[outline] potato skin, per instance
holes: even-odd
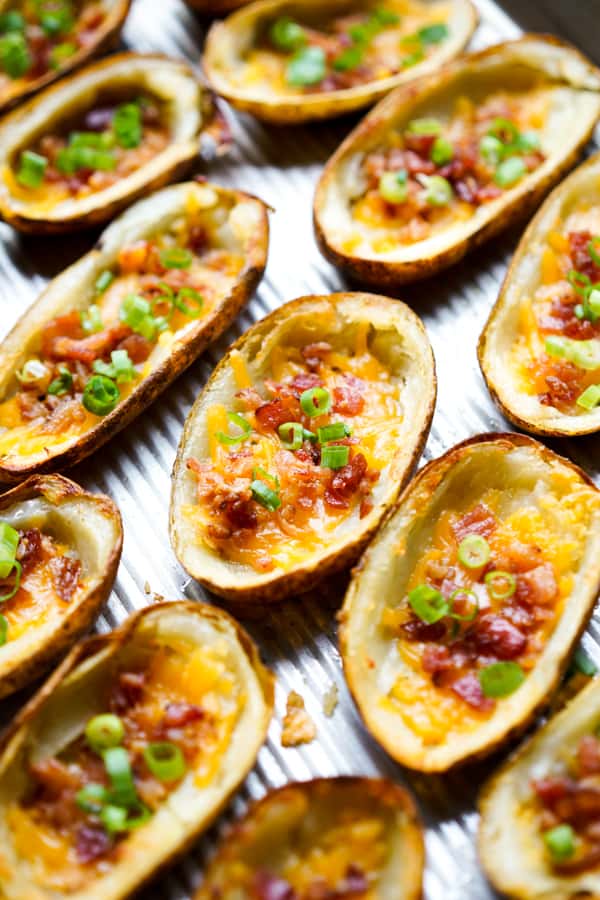
[[[457,739],[445,758],[429,759],[426,750],[410,752],[397,745],[392,745],[387,735],[370,718],[369,711],[374,703],[374,698],[367,699],[361,691],[361,670],[351,660],[350,648],[351,628],[351,605],[358,591],[362,574],[369,565],[377,543],[394,516],[404,504],[412,501],[411,508],[415,508],[415,498],[419,498],[419,509],[423,509],[438,487],[452,472],[453,468],[469,455],[471,449],[487,444],[507,451],[521,447],[533,450],[541,462],[551,465],[559,464],[572,472],[585,484],[597,492],[595,484],[582,469],[567,459],[557,455],[532,438],[516,433],[490,433],[476,436],[459,443],[440,457],[428,463],[404,490],[394,508],[390,510],[376,538],[366,550],[358,564],[353,570],[352,577],[339,618],[340,624],[339,634],[340,650],[346,680],[355,703],[368,729],[390,755],[401,764],[422,772],[446,772],[488,756],[500,747],[520,736],[551,701],[553,692],[559,684],[568,666],[571,652],[583,634],[600,590],[600,580],[596,578],[588,591],[580,612],[577,630],[562,648],[558,666],[543,695],[533,704],[528,705],[519,721],[480,747],[470,752],[456,753]]]
[[[255,0],[183,0],[189,7],[203,15],[210,16],[219,16],[234,10],[242,6],[247,5]]]
[[[108,415],[67,449],[51,453],[43,462],[29,463],[26,457],[22,461],[0,460],[0,482],[15,483],[33,473],[47,472],[74,465],[96,450],[139,415],[149,405],[215,340],[225,331],[252,295],[262,277],[267,259],[269,235],[268,209],[260,200],[242,192],[207,185],[224,198],[233,198],[237,204],[251,199],[260,209],[260,224],[245,251],[246,263],[230,294],[205,318],[201,320],[201,325],[184,342],[180,341],[168,357],[159,365]],[[41,323],[35,319],[35,305],[22,318],[32,318],[32,329],[38,329]],[[89,257],[103,252],[103,235],[101,237]],[[3,351],[0,343],[0,360]],[[13,330],[20,326],[18,321]]]
[[[55,660],[91,627],[112,589],[121,557],[123,534],[121,516],[117,507],[109,497],[88,493],[74,482],[59,475],[35,475],[0,496],[0,520],[4,510],[40,496],[46,499],[55,509],[59,517],[62,502],[75,500],[81,507],[82,519],[93,510],[112,523],[114,539],[102,571],[102,576],[98,584],[66,612],[59,629],[46,644],[25,655],[22,660],[7,671],[0,670],[0,699],[20,689],[43,673],[51,663]]]
[[[273,94],[269,99],[252,96],[251,92],[231,85],[227,80],[226,72],[232,66],[227,39],[228,35],[242,34],[255,27],[256,20],[266,12],[270,14],[297,10],[315,11],[315,0],[259,0],[243,10],[212,26],[207,36],[203,60],[203,66],[209,82],[215,91],[238,109],[249,113],[266,122],[278,125],[291,125],[331,118],[352,112],[373,104],[399,84],[411,82],[418,77],[412,70],[405,70],[393,76],[343,90],[294,96]],[[454,58],[464,49],[476,28],[479,20],[478,13],[471,0],[453,0],[452,7],[456,10],[457,34],[427,60],[417,66],[421,73],[433,70],[442,63]],[[321,7],[322,11],[333,12],[345,6],[342,0],[327,0]],[[235,7],[248,6],[235,0]],[[229,9],[234,9],[233,4],[226,0]],[[219,3],[221,11],[226,6]]]
[[[529,187],[512,197],[507,196],[497,214],[478,229],[458,239],[451,245],[431,255],[397,262],[364,257],[343,252],[332,245],[323,223],[323,212],[327,201],[326,194],[330,184],[334,181],[337,167],[347,154],[353,149],[370,146],[383,125],[407,104],[409,108],[418,97],[434,94],[468,66],[484,64],[499,54],[534,41],[543,42],[550,48],[561,49],[573,58],[565,60],[565,67],[571,61],[587,68],[597,81],[596,90],[600,92],[600,71],[568,43],[552,36],[527,35],[504,45],[495,45],[476,53],[468,54],[441,68],[438,72],[423,77],[411,84],[400,87],[378,104],[346,138],[327,163],[317,186],[313,207],[313,226],[319,249],[326,258],[358,283],[385,289],[431,277],[462,260],[467,254],[501,232],[529,217],[552,187],[573,167],[594,130],[596,119],[591,120],[581,139],[571,146],[567,155],[545,176],[533,183],[534,173],[523,181],[529,183]]]
[[[292,814],[299,794],[305,798],[314,825],[319,806],[342,807],[346,798],[351,799],[353,794],[360,794],[381,803],[382,808],[395,808],[403,817],[402,830],[410,847],[410,869],[403,884],[395,886],[403,893],[394,893],[394,898],[402,896],[402,900],[419,900],[422,896],[422,874],[424,863],[424,845],[422,827],[414,801],[408,791],[388,779],[354,776],[340,776],[329,778],[317,778],[302,782],[293,782],[271,791],[260,800],[253,803],[245,815],[231,826],[222,837],[216,853],[210,863],[201,886],[193,900],[213,900],[213,882],[220,886],[224,883],[220,873],[236,862],[243,850],[251,853],[253,845],[265,840],[261,830],[269,828],[269,815],[274,807],[280,816],[287,808]],[[275,859],[279,848],[276,843],[271,848]],[[287,835],[283,833],[277,837],[284,841]],[[318,839],[318,826],[315,830]]]
[[[70,73],[93,58],[110,50],[118,44],[120,33],[130,9],[132,0],[114,0],[113,7],[101,29],[99,29],[96,39],[89,47],[82,48],[65,62],[58,71],[50,71],[42,77],[37,79],[22,90],[3,101],[0,100],[0,114],[4,114],[22,102],[60,78]]]
[[[600,430],[600,420],[597,411],[578,416],[576,425],[560,421],[569,418],[556,411],[554,417],[556,424],[547,424],[543,419],[532,416],[525,417],[504,399],[504,391],[501,379],[495,377],[490,368],[494,355],[493,334],[509,300],[508,295],[513,282],[518,280],[520,268],[529,254],[529,247],[543,232],[548,233],[548,217],[564,198],[565,206],[574,196],[578,180],[594,173],[597,177],[600,170],[600,153],[596,153],[573,171],[565,180],[555,187],[526,229],[512,258],[496,301],[478,340],[477,353],[480,368],[493,401],[508,420],[518,427],[532,434],[549,437],[569,437],[593,434]]]
[[[114,655],[129,642],[135,640],[136,630],[149,618],[178,613],[200,618],[217,629],[234,635],[239,645],[240,652],[246,657],[254,672],[264,707],[264,715],[255,724],[257,741],[264,741],[273,712],[274,702],[274,676],[263,664],[256,646],[246,631],[224,611],[203,603],[182,600],[157,603],[146,607],[134,613],[116,629],[103,635],[95,635],[76,644],[69,654],[20,711],[0,740],[0,772],[13,743],[18,740],[21,732],[27,731],[57,688],[83,664],[89,665],[91,659],[99,655]],[[135,885],[135,891],[185,855],[201,834],[226,806],[231,796],[251,770],[254,758],[236,775],[236,784],[220,798],[217,805],[211,809],[210,818],[198,828],[190,829],[177,848],[176,852],[167,859],[155,862],[148,846],[148,868],[143,877]],[[130,895],[130,888],[111,894],[111,900],[123,900]]]
[[[206,588],[222,597],[236,614],[245,617],[257,617],[271,605],[288,597],[310,590],[329,576],[340,572],[353,564],[378,528],[384,512],[371,523],[370,527],[339,549],[334,549],[318,558],[311,558],[289,570],[261,583],[251,576],[239,574],[231,586],[220,583],[218,574],[186,570],[196,580]],[[172,477],[173,486],[171,502],[170,525],[171,543],[183,567],[184,542],[179,532],[179,512],[175,500],[178,486],[186,474],[186,458],[188,446],[196,428],[196,419],[203,401],[229,364],[232,351],[243,352],[248,340],[256,340],[257,334],[267,334],[277,323],[301,310],[306,304],[323,299],[338,305],[355,298],[364,310],[372,308],[374,312],[384,304],[391,304],[397,314],[411,322],[421,339],[427,340],[425,330],[421,322],[404,304],[371,294],[338,293],[322,298],[311,296],[298,298],[277,309],[255,325],[235,342],[214,371],[187,418],[178,450]],[[396,488],[395,497],[406,482],[420,457],[428,435],[435,404],[437,385],[432,350],[421,347],[423,369],[423,397],[422,426],[418,434],[413,435],[410,459],[404,468],[401,481]]]
[[[148,174],[142,184],[136,187],[130,183],[137,173],[128,176],[116,185],[118,189],[110,200],[102,199],[102,195],[111,192],[111,187],[71,202],[71,213],[57,218],[50,215],[34,214],[19,208],[5,186],[0,194],[0,217],[23,234],[62,234],[82,228],[91,228],[112,218],[137,199],[184,176],[198,156],[210,159],[226,150],[230,142],[229,127],[213,95],[198,79],[192,68],[187,63],[159,54],[142,54],[127,52],[112,55],[83,69],[57,84],[52,85],[11,113],[0,124],[0,147],[5,144],[5,150],[0,152],[0,166],[8,164],[13,153],[20,149],[19,142],[11,147],[8,141],[11,131],[49,105],[73,84],[80,85],[84,95],[95,85],[106,88],[114,71],[118,81],[127,83],[122,72],[129,70],[139,77],[152,72],[154,76],[164,65],[167,75],[175,71],[198,89],[197,107],[189,108],[179,103],[177,96],[170,95],[169,100],[177,114],[176,121],[184,121],[187,115],[198,112],[201,116],[201,125],[193,139],[173,140],[158,158],[168,153],[171,158],[163,161],[154,175]],[[153,160],[137,171],[149,170]],[[64,113],[68,115],[69,107],[67,103]],[[128,83],[135,85],[133,77]]]

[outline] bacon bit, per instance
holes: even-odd
[[[316,737],[317,731],[314,723],[306,711],[303,696],[292,690],[288,695],[286,707],[286,713],[283,720],[281,743],[283,747],[294,747],[304,743],[309,743]]]
[[[452,667],[452,661],[449,649],[444,645],[428,644],[425,648],[421,661],[424,671],[433,676]]]
[[[131,334],[131,329],[126,325],[121,323],[83,338],[73,338],[62,335],[55,336],[47,345],[45,355],[54,359],[73,360],[78,360],[88,365],[92,364],[96,359],[109,355],[111,351],[115,349],[122,340]]]
[[[487,538],[493,533],[497,526],[497,522],[496,518],[490,509],[484,504],[480,503],[462,517],[460,520],[453,524],[452,528],[456,538],[459,543],[467,536],[471,534],[476,534]]]
[[[404,159],[404,167],[410,175],[424,174],[429,175],[436,173],[436,165],[430,160],[411,150],[406,150],[403,155]]]
[[[304,391],[313,389],[323,385],[322,379],[316,374],[311,372],[303,372],[294,376],[294,377],[289,384],[289,388],[293,391],[294,395],[299,397]]]
[[[33,528],[20,533],[19,541],[16,553],[16,558],[21,564],[24,576],[36,566],[41,561],[42,555],[42,536],[40,530]]]
[[[514,625],[501,615],[487,614],[478,618],[475,622],[471,633],[475,644],[478,650],[488,653],[501,660],[510,660],[514,659],[524,652],[527,644],[527,637]]]
[[[575,232],[570,232],[568,236],[571,256],[574,268],[589,277],[593,284],[600,280],[600,268],[593,261],[589,253],[588,246],[593,236],[589,231],[577,231]]]
[[[253,892],[256,894],[257,900],[297,900],[297,896],[295,890],[286,880],[265,871],[258,871],[254,877]]]
[[[148,241],[141,240],[123,247],[118,254],[118,262],[121,272],[125,274],[139,273],[145,268],[151,246]]]
[[[263,404],[257,408],[255,413],[256,419],[260,427],[264,430],[277,430],[280,425],[290,421],[298,421],[301,415],[299,403],[294,397],[285,397],[283,398],[278,396],[273,400]]]
[[[31,763],[29,767],[31,775],[37,783],[37,787],[43,790],[48,798],[56,798],[61,796],[64,791],[77,790],[80,786],[80,780],[78,774],[74,772],[66,765],[55,758],[51,757],[35,763]]]
[[[59,597],[66,603],[70,602],[79,584],[79,580],[81,571],[81,561],[72,557],[64,555],[52,557],[48,563],[54,588]]]
[[[550,563],[544,563],[518,576],[515,594],[516,601],[532,606],[548,606],[554,603],[558,594],[558,588],[553,567]]]
[[[404,137],[404,144],[407,149],[413,151],[423,157],[429,158],[431,151],[436,140],[436,134],[415,134],[407,132]]]
[[[128,354],[133,364],[139,364],[145,362],[152,352],[152,344],[145,338],[138,334],[131,334],[119,343],[116,349],[125,350]]]
[[[473,205],[476,203],[478,190],[478,184],[476,179],[472,176],[469,175],[454,182],[454,189],[456,194],[459,199],[466,203]]]
[[[574,311],[578,302],[577,298],[559,297],[554,297],[551,302],[550,309],[537,317],[538,326],[542,332],[552,334],[561,334],[576,339],[588,339],[597,335],[600,329],[587,319],[578,319]]]
[[[232,495],[231,497],[224,500],[220,506],[220,510],[226,520],[235,531],[255,528],[258,522],[256,512],[250,497]]]
[[[78,861],[83,864],[88,864],[106,855],[112,847],[112,841],[105,829],[100,826],[83,825],[77,832],[76,839],[76,853]]]
[[[544,361],[543,366],[546,373],[545,380],[547,391],[539,396],[540,402],[544,405],[553,406],[560,410],[565,410],[572,406],[581,391],[581,371],[572,363],[561,360]]]
[[[477,188],[475,195],[475,200],[477,204],[484,204],[498,198],[503,192],[501,188],[493,184],[489,184]]]
[[[94,108],[85,114],[84,121],[84,128],[88,131],[101,132],[109,128],[112,124],[114,113],[114,109],[108,107]]]
[[[455,680],[450,686],[450,689],[470,706],[480,711],[488,711],[494,708],[494,701],[484,696],[478,677],[474,673],[470,672]]]
[[[343,882],[336,888],[336,896],[341,897],[358,892],[363,892],[367,890],[369,886],[367,878],[359,867],[354,864],[350,864],[347,870]]]
[[[369,515],[373,509],[374,505],[371,500],[366,499],[361,502],[359,510],[359,518],[362,519]]]
[[[333,411],[340,414],[354,416],[359,414],[363,411],[365,403],[364,392],[366,385],[363,380],[353,375],[344,375],[344,379],[343,383],[335,387],[333,393]]]
[[[119,675],[114,686],[112,694],[109,701],[109,706],[112,712],[120,713],[125,712],[140,702],[143,696],[146,678],[144,672],[122,672]]]
[[[325,502],[336,508],[344,509],[350,507],[350,498],[358,489],[367,472],[368,466],[366,459],[362,453],[357,453],[348,464],[337,470],[332,471],[330,483],[325,493]]]
[[[84,332],[81,324],[81,320],[78,312],[74,311],[67,314],[56,317],[45,324],[41,333],[41,352],[42,356],[46,357],[50,356],[55,339],[61,337],[69,337],[75,339],[79,339],[84,337]]]
[[[442,639],[446,634],[446,627],[441,621],[433,624],[428,624],[416,618],[406,622],[401,626],[401,630],[407,639],[413,641],[437,641]]]
[[[162,723],[165,728],[180,728],[204,718],[204,711],[196,705],[182,702],[180,703],[171,703],[167,706]]]
[[[198,225],[194,225],[190,227],[188,234],[187,246],[195,255],[200,256],[209,248],[209,240],[207,232],[203,226]]]
[[[585,735],[579,743],[577,754],[578,768],[582,776],[600,774],[600,741],[593,735]]]
[[[571,789],[572,783],[569,778],[557,776],[553,776],[545,778],[533,780],[532,785],[535,791],[543,803],[551,807],[559,800],[566,796]]]
[[[310,344],[302,348],[301,353],[307,365],[311,369],[317,369],[322,361],[325,359],[332,349],[331,345],[328,343],[323,341]]]

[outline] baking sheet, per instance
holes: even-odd
[[[191,367],[151,408],[98,453],[68,473],[90,490],[108,492],[122,510],[125,532],[123,558],[113,593],[98,623],[99,632],[113,628],[131,612],[158,597],[208,599],[178,565],[169,544],[167,528],[171,470],[183,423],[192,403],[227,346],[258,319],[283,302],[308,293],[327,293],[347,287],[343,277],[320,256],[312,237],[311,196],[322,165],[357,119],[299,128],[274,128],[231,114],[235,145],[231,153],[205,171],[212,180],[254,193],[273,206],[269,265],[258,293],[224,338]],[[200,880],[202,864],[227,820],[243,811],[248,801],[290,780],[350,773],[383,774],[410,786],[418,800],[427,829],[427,867],[424,894],[428,900],[491,900],[494,896],[478,868],[475,845],[477,818],[474,808],[477,787],[501,757],[448,777],[427,777],[408,773],[392,762],[364,730],[344,684],[335,637],[335,612],[343,585],[341,580],[312,596],[285,604],[248,627],[277,676],[276,713],[256,766],[223,818],[184,860],[142,894],[143,899],[187,900]],[[477,365],[475,345],[520,234],[518,230],[495,241],[440,277],[399,293],[424,319],[436,357],[439,384],[437,408],[422,463],[443,453],[453,444],[475,434],[509,427],[491,402]],[[0,223],[0,338],[53,276],[92,246],[94,235],[26,239]],[[123,34],[126,46],[141,52],[163,52],[198,63],[204,28],[180,0],[135,0]],[[281,720],[289,690],[301,692],[319,731],[315,742],[296,749],[283,749],[280,744]],[[519,35],[520,29],[490,0],[476,0],[482,20],[471,46],[475,49]],[[591,438],[575,441],[554,441],[551,446],[580,463],[600,484],[599,440]],[[587,651],[600,663],[600,616],[596,616],[583,640]],[[334,683],[339,688],[339,704],[330,718],[323,712],[323,698]],[[22,697],[0,704],[0,726],[8,723]]]

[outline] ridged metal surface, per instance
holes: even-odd
[[[324,162],[352,125],[352,120],[300,129],[267,127],[248,118],[231,116],[236,144],[232,153],[205,172],[213,180],[257,194],[274,208],[269,266],[256,296],[225,337],[172,386],[157,403],[99,453],[69,473],[89,489],[109,493],[122,510],[125,527],[124,553],[115,588],[97,626],[101,632],[116,626],[130,612],[148,603],[154,593],[169,598],[207,599],[201,589],[185,577],[170,548],[167,530],[170,474],[184,418],[216,362],[233,339],[282,302],[308,293],[326,293],[347,287],[342,277],[319,256],[312,234],[311,205],[313,187]],[[201,877],[201,866],[226,820],[242,812],[248,800],[290,780],[344,773],[384,774],[410,786],[417,796],[427,828],[426,899],[434,900],[490,900],[494,897],[477,865],[475,842],[477,819],[473,804],[477,788],[493,762],[447,777],[426,777],[408,773],[391,762],[364,730],[344,684],[335,637],[335,613],[342,587],[340,583],[311,597],[286,604],[248,627],[277,676],[276,714],[256,767],[225,816],[186,859],[145,891],[143,898],[187,899]],[[475,254],[443,276],[401,293],[424,319],[436,356],[439,385],[437,409],[423,460],[436,457],[458,441],[482,432],[509,428],[489,399],[477,365],[475,345],[519,236],[517,231]],[[94,237],[24,238],[0,224],[0,336],[4,335],[48,280],[89,248]],[[123,37],[131,49],[162,52],[197,63],[204,30],[180,0],[135,0]],[[300,691],[318,728],[318,739],[300,749],[283,749],[280,744],[280,723],[289,689]],[[476,48],[519,35],[519,28],[491,1],[477,0],[482,20],[472,45]],[[600,443],[593,439],[553,444],[594,474]],[[339,687],[340,703],[330,719],[323,712],[323,696],[334,682]],[[600,662],[598,618],[584,639],[587,650]],[[16,706],[15,700],[0,706],[0,724],[8,722]]]

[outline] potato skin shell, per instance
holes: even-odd
[[[422,873],[425,852],[421,822],[413,799],[408,791],[388,779],[357,776],[337,776],[329,778],[322,777],[300,782],[292,782],[270,791],[261,799],[253,803],[243,817],[231,825],[220,840],[216,854],[211,860],[201,886],[194,896],[194,900],[211,900],[212,895],[207,893],[212,873],[222,866],[235,862],[238,856],[238,846],[251,847],[254,837],[260,835],[261,821],[268,812],[270,806],[275,803],[280,807],[286,805],[287,795],[302,792],[309,804],[315,795],[323,802],[322,795],[331,794],[331,802],[341,802],[344,791],[361,791],[375,799],[381,798],[386,804],[404,812],[407,818],[405,828],[409,831],[418,865]],[[422,876],[409,895],[404,900],[422,900]]]
[[[112,646],[116,649],[128,641],[138,625],[145,617],[158,611],[176,608],[207,619],[216,623],[224,622],[233,629],[243,651],[250,661],[260,683],[267,714],[260,731],[262,738],[266,739],[268,727],[274,709],[275,681],[274,676],[262,663],[257,647],[246,631],[230,616],[222,610],[203,603],[181,600],[162,602],[145,607],[133,614],[115,630],[102,635],[95,635],[76,644],[68,655],[21,710],[0,739],[0,754],[5,749],[13,737],[35,717],[49,697],[64,679],[86,660]],[[136,891],[176,862],[187,853],[197,840],[199,833],[194,831],[188,835],[171,858],[150,869],[136,886]],[[252,769],[251,763],[240,775],[238,782],[228,794],[222,798],[211,819],[216,819],[227,805],[231,797]]]
[[[225,600],[228,606],[235,614],[245,618],[260,618],[272,605],[292,596],[309,591],[329,576],[337,574],[350,567],[358,558],[380,526],[381,520],[375,522],[368,531],[342,548],[315,562],[300,565],[260,586],[245,585],[239,581],[235,588],[222,587],[212,578],[199,576],[195,573],[188,573],[204,587]],[[213,384],[221,366],[226,364],[230,354],[243,348],[248,336],[246,331],[229,349],[196,401],[185,423],[172,473],[173,482],[185,468],[185,458],[189,437],[193,431],[194,411]],[[430,347],[429,351],[433,367],[433,377],[432,390],[427,402],[425,425],[415,442],[410,461],[406,468],[402,484],[406,484],[421,455],[427,439],[435,406],[437,391],[437,383],[433,353]],[[176,525],[172,495],[170,517],[171,542],[178,556],[175,538]],[[310,297],[302,297],[285,304],[284,309],[290,313],[300,308]],[[256,325],[263,326],[281,315],[281,306]],[[374,295],[364,294],[366,304],[382,299]],[[341,293],[328,296],[334,299],[342,299],[350,294]],[[423,324],[418,320],[421,333],[426,334]]]
[[[99,31],[97,38],[90,47],[81,49],[78,53],[71,57],[55,72],[51,71],[33,82],[17,94],[0,103],[0,114],[4,114],[52,83],[69,74],[93,58],[111,50],[118,44],[120,33],[130,9],[132,0],[117,0],[115,11],[111,13],[109,19]]]
[[[546,693],[534,707],[529,709],[520,722],[480,749],[465,755],[449,765],[431,766],[419,764],[394,751],[367,723],[360,699],[359,685],[349,664],[348,653],[348,604],[353,583],[369,562],[370,547],[369,546],[352,572],[352,581],[348,589],[343,606],[338,616],[339,624],[339,646],[345,678],[357,709],[363,719],[366,728],[396,762],[422,772],[432,773],[456,771],[465,765],[486,758],[496,750],[521,736],[531,724],[548,706],[569,665],[571,651],[583,635],[598,596],[598,591],[590,598],[587,610],[572,642],[565,649],[553,682],[548,685]],[[509,432],[493,432],[475,436],[457,444],[440,457],[429,462],[405,488],[393,508],[389,510],[381,526],[380,531],[403,503],[414,491],[430,495],[453,467],[458,462],[467,454],[470,448],[488,442],[509,448],[524,447],[535,449],[544,461],[553,462],[558,461],[572,471],[586,484],[597,490],[593,481],[581,468],[566,458],[554,453],[534,439],[525,435]]]
[[[500,213],[473,233],[433,256],[401,262],[386,261],[364,258],[341,252],[329,243],[321,221],[322,198],[326,185],[333,179],[338,162],[353,145],[358,136],[363,144],[387,117],[387,110],[383,110],[383,103],[388,103],[393,96],[400,106],[402,100],[408,102],[418,94],[420,88],[426,89],[440,84],[461,66],[463,60],[459,59],[441,68],[438,72],[408,85],[402,85],[371,112],[346,138],[328,161],[318,182],[313,205],[313,224],[316,241],[323,256],[359,284],[387,289],[429,278],[458,263],[469,253],[503,231],[526,220],[535,210],[549,191],[577,162],[585,145],[592,136],[596,122],[591,123],[582,140],[572,149],[567,157],[540,181],[512,201],[508,201]],[[467,56],[463,58],[483,62],[497,52],[497,47],[493,46]],[[584,59],[570,44],[550,35],[540,35],[542,39],[552,45],[568,49]],[[527,35],[512,44],[531,39]]]
[[[52,643],[41,647],[33,654],[28,656],[0,679],[0,699],[20,689],[43,673],[54,660],[90,629],[102,607],[110,595],[120,562],[123,538],[122,520],[118,508],[108,496],[87,493],[76,483],[59,475],[34,475],[21,484],[0,495],[0,518],[4,509],[41,495],[58,508],[63,500],[80,499],[87,504],[94,504],[102,514],[113,521],[117,532],[117,539],[113,546],[100,584],[92,591],[73,610],[64,617],[58,634],[53,635]]]
[[[203,327],[184,343],[179,342],[177,347],[166,360],[154,369],[125,400],[69,448],[50,455],[43,463],[16,465],[0,461],[0,482],[17,483],[30,474],[46,472],[73,466],[100,447],[137,417],[186,369],[191,365],[204,350],[226,330],[253,294],[262,277],[266,264],[269,236],[268,208],[260,201],[262,207],[261,225],[256,235],[255,242],[247,253],[245,269],[225,301],[206,319]],[[239,191],[231,191],[238,201],[257,198]],[[99,240],[93,253],[102,249],[102,236]]]
[[[184,0],[187,6],[204,16],[218,16],[224,13],[230,12],[248,4],[254,0]]]
[[[545,216],[546,208],[568,188],[569,178],[556,186],[527,227],[512,258],[502,284],[500,291],[479,338],[477,346],[477,356],[481,372],[493,401],[507,419],[516,426],[532,434],[548,437],[573,437],[589,435],[598,432],[600,426],[584,424],[588,416],[581,416],[581,428],[571,429],[547,426],[530,418],[523,418],[503,401],[493,380],[486,370],[486,356],[489,348],[491,353],[489,340],[491,328],[503,309],[506,292],[517,272],[522,256],[526,254],[528,246],[536,232],[538,224]],[[600,154],[597,153],[583,163],[572,173],[573,177],[579,173],[600,164]]]

